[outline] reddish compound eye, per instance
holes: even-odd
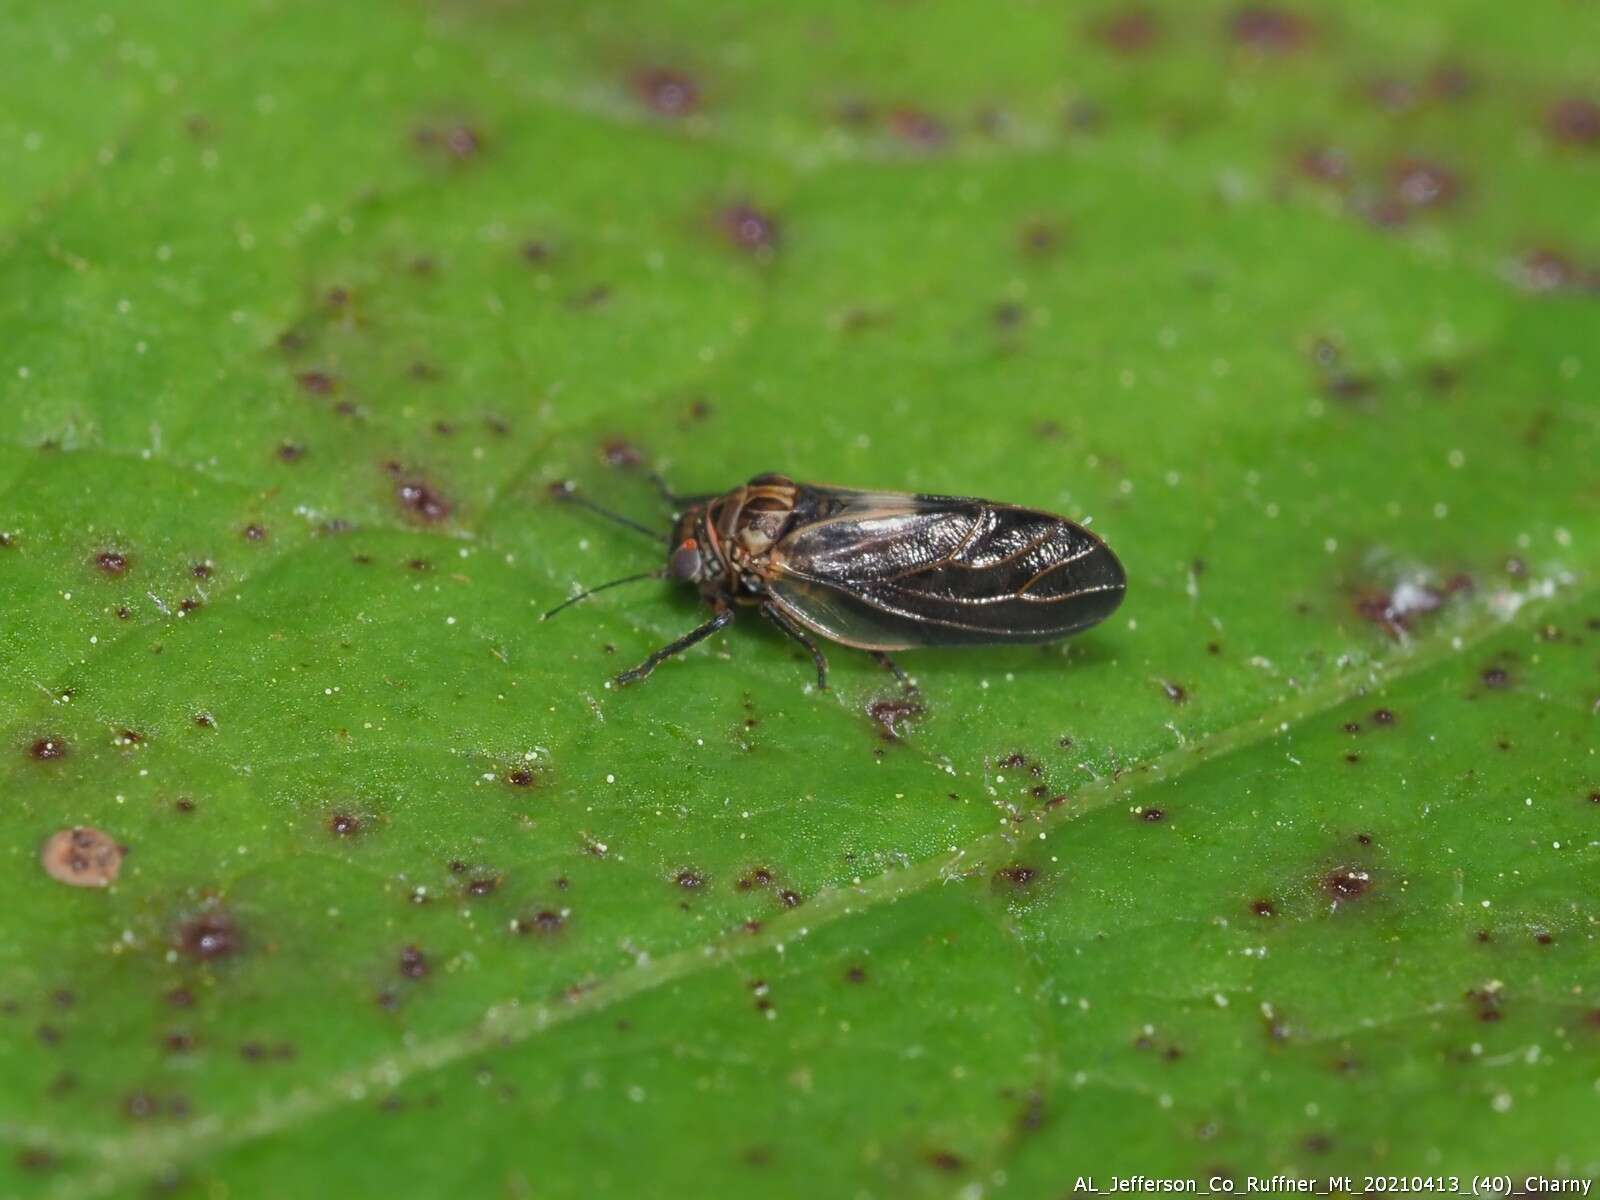
[[[687,537],[670,556],[668,571],[672,578],[682,581],[692,581],[699,577],[702,567],[702,559],[696,539]]]

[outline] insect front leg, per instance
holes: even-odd
[[[664,660],[693,646],[731,623],[736,613],[731,607],[721,609],[708,621],[675,641],[654,652],[638,666],[615,676],[614,683],[619,687],[624,687],[646,677]]]
[[[805,631],[769,602],[760,605],[760,611],[791,639],[797,642],[809,651],[817,671],[819,690],[827,690],[827,675],[828,665],[825,655]]]

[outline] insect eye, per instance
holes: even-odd
[[[702,560],[696,541],[692,537],[682,542],[670,557],[668,569],[671,576],[675,579],[686,581],[697,578],[701,570]]]

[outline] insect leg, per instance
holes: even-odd
[[[899,683],[908,691],[914,689],[911,679],[884,651],[871,651],[873,658],[884,668],[894,674]]]
[[[665,479],[657,472],[651,470],[649,477],[664,501],[675,509],[716,498],[722,493],[708,493],[689,495],[681,495],[674,493]]]
[[[734,619],[735,610],[730,607],[721,609],[710,620],[671,643],[654,652],[638,666],[616,676],[614,682],[619,687],[626,686],[648,676],[662,661],[689,648],[720,630]]]
[[[809,651],[817,670],[819,690],[827,690],[827,676],[828,664],[824,654],[807,633],[774,606],[770,604],[761,604],[760,611],[791,639],[797,642]]]

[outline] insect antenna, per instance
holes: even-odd
[[[659,543],[665,543],[669,538],[624,515],[605,508],[577,494],[571,485],[563,483],[552,487],[552,493],[558,501],[577,505],[646,536]]]
[[[613,580],[582,591],[543,614],[540,619],[545,621],[567,607],[596,593],[623,584],[650,579],[662,579],[665,573],[659,569]]]

